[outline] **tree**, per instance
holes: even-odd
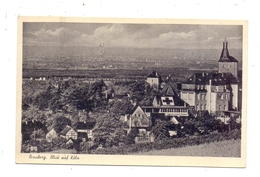
[[[118,100],[113,101],[108,104],[108,108],[110,112],[113,116],[117,118],[121,115],[129,114],[133,108],[133,106],[129,99],[130,98],[123,98],[122,101]]]
[[[45,139],[45,132],[41,129],[37,129],[39,130],[34,130],[31,135],[30,138],[33,139],[38,139],[36,140],[41,139]]]
[[[167,127],[169,124],[169,122],[167,121],[158,119],[157,121],[156,119],[155,126],[152,127],[151,133],[154,135],[155,141],[160,141],[166,139],[168,139],[170,137],[169,132],[167,128]]]
[[[39,121],[43,123],[45,123],[47,118],[43,111],[41,110],[35,105],[30,104],[27,110],[22,111],[22,121],[24,122],[35,121]]]
[[[104,147],[112,147],[113,145],[118,146],[119,144],[120,143],[125,141],[125,133],[123,127],[123,122],[113,117],[112,116],[111,114],[107,113],[106,114],[102,114],[98,115],[97,122],[95,127],[93,131],[94,139],[95,144],[100,145],[100,144]]]
[[[54,129],[57,133],[60,133],[67,125],[71,126],[71,120],[67,118],[63,117],[59,117],[59,116],[55,118],[53,122],[53,125],[52,125]]]

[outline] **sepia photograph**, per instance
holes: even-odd
[[[247,21],[158,19],[136,19],[45,17],[18,17],[18,26],[17,97],[16,140],[16,163],[122,165],[180,166],[245,167],[246,131],[246,99],[245,95],[247,91]]]

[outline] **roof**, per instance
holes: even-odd
[[[156,95],[154,98],[155,102],[156,100],[157,105],[160,105],[160,107],[170,107],[175,106],[173,107],[180,106],[185,106],[185,102],[179,97],[177,95],[169,96],[160,96]],[[144,108],[146,107],[144,106],[143,106]],[[147,105],[146,108],[148,108]]]
[[[211,79],[211,85],[222,85],[233,84],[237,84],[238,82],[238,80],[230,73],[195,73],[189,78],[188,78],[187,82],[184,83],[188,84],[205,85],[209,85]]]
[[[154,71],[149,75],[146,77],[155,78],[160,78],[161,77],[158,73],[157,71]]]
[[[77,129],[85,129],[89,130],[93,129],[96,123],[97,122],[78,122],[76,126]]]
[[[170,77],[164,82],[166,83],[163,88],[160,94],[161,95],[169,96],[178,95],[178,93],[177,84],[172,81]]]
[[[223,42],[223,47],[222,52],[220,58],[218,62],[238,62],[235,58],[229,55],[228,48],[228,42],[224,41],[226,42]]]
[[[60,133],[61,135],[65,135],[73,128],[67,125]]]

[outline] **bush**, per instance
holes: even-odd
[[[96,149],[91,151],[92,154],[127,154],[139,152],[145,152],[153,150],[157,150],[175,148],[180,148],[186,146],[190,146],[219,141],[235,139],[241,139],[241,131],[237,129],[236,130],[228,132],[222,133],[215,133],[199,136],[194,136],[182,138],[170,139],[164,140],[157,142],[150,143],[136,144],[127,145],[118,147],[106,148],[102,148]]]

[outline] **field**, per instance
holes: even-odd
[[[136,153],[133,155],[153,155],[172,156],[195,156],[214,157],[240,157],[241,147],[241,141],[240,139],[238,140],[227,140],[219,142],[215,142],[211,143],[198,145],[194,146],[188,146],[181,148],[176,148],[161,150],[150,151],[148,152]]]

